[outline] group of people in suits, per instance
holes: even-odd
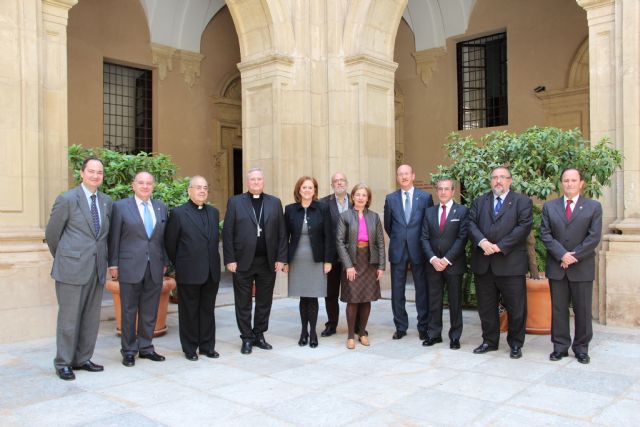
[[[507,166],[491,170],[491,191],[475,199],[470,210],[454,201],[455,182],[444,178],[436,184],[437,205],[430,194],[414,187],[415,173],[410,165],[401,165],[395,174],[400,188],[385,197],[383,222],[371,208],[372,192],[366,184],[356,184],[348,194],[346,176],[338,171],[330,178],[333,193],[319,200],[317,180],[310,176],[300,177],[294,188],[294,202],[283,210],[281,200],[264,192],[265,176],[261,168],[250,169],[246,175],[248,192],[229,198],[222,232],[224,265],[233,276],[236,316],[243,354],[251,354],[254,346],[266,350],[273,349],[266,339],[277,271],[288,273],[289,296],[299,297],[301,329],[298,345],[317,347],[318,298],[324,297],[328,320],[320,336],[327,337],[336,333],[340,311],[338,299],[346,303],[347,348],[354,349],[356,342],[369,346],[367,326],[372,302],[380,298],[380,282],[386,266],[384,231],[389,235],[394,340],[406,337],[409,324],[404,293],[409,269],[415,286],[418,336],[425,347],[442,342],[443,293],[447,290],[450,311],[449,348],[459,350],[462,331],[462,278],[466,268],[465,244],[471,240],[471,269],[475,276],[483,342],[473,352],[480,354],[498,349],[499,335],[498,302],[500,297],[509,314],[508,342],[511,358],[521,358],[525,338],[527,253],[526,238],[532,228],[532,203],[529,198],[510,189],[512,178]],[[220,357],[215,348],[215,303],[220,280],[219,211],[207,203],[209,187],[203,176],[192,176],[188,189],[189,201],[170,212],[161,201],[151,199],[155,183],[153,175],[145,170],[136,174],[132,183],[133,197],[115,202],[98,190],[104,179],[104,166],[98,158],[87,158],[80,169],[81,184],[56,198],[46,230],[46,240],[54,259],[52,271],[58,302],[56,373],[63,380],[75,380],[74,368],[97,373],[105,368],[92,361],[98,330],[103,286],[108,274],[119,281],[122,306],[121,354],[123,366],[134,366],[136,357],[158,362],[166,359],[155,351],[152,341],[163,274],[173,263],[178,284],[179,336],[186,360],[197,361],[199,354],[211,358]],[[544,204],[540,236],[548,249],[546,273],[551,282],[553,362],[567,356],[570,346],[580,363],[589,363],[588,347],[591,339],[591,295],[595,271],[595,249],[601,237],[602,209],[599,203],[579,195],[585,183],[579,170],[570,168],[562,172],[562,197]],[[569,328],[569,303],[575,311],[575,335],[572,343]]]

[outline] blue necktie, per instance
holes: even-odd
[[[410,219],[411,213],[411,203],[410,194],[409,192],[405,192],[405,200],[404,207],[405,219],[408,224]]]
[[[93,224],[96,236],[99,234],[100,228],[100,220],[98,211],[96,203],[96,198],[98,197],[95,194],[91,195],[91,205],[90,210],[93,222]]]
[[[153,232],[154,227],[153,226],[153,222],[150,211],[149,212],[148,203],[150,202],[143,202],[144,210],[144,224],[148,237],[150,238]]]
[[[502,204],[502,199],[499,197],[496,198],[496,203],[494,209],[494,215],[498,215],[499,212],[501,208],[503,203]]]

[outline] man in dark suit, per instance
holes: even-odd
[[[109,240],[109,270],[112,278],[119,281],[121,304],[121,352],[124,366],[130,367],[135,365],[135,355],[154,361],[164,361],[165,357],[155,352],[152,342],[163,278],[168,261],[164,246],[164,235],[167,218],[167,207],[160,201],[151,199],[155,183],[153,175],[143,170],[135,175],[132,185],[134,196],[114,203]]]
[[[215,303],[220,281],[219,230],[219,210],[206,203],[209,189],[207,181],[201,176],[192,176],[188,189],[189,201],[171,211],[165,233],[165,241],[166,251],[170,260],[174,264],[178,291],[179,329],[181,345],[186,359],[193,361],[198,360],[197,352],[210,358],[218,358],[219,354],[215,349],[216,339],[215,312]]]
[[[595,277],[595,250],[601,239],[602,219],[602,208],[599,202],[581,196],[580,192],[584,185],[584,181],[580,171],[574,168],[566,168],[561,175],[561,184],[564,196],[544,204],[542,212],[541,238],[547,249],[546,274],[550,281],[552,305],[552,321],[551,338],[554,349],[549,358],[554,362],[568,356],[568,349],[570,345],[579,363],[589,364],[588,346],[592,338],[592,301],[593,281]],[[571,301],[575,317],[575,335],[572,344],[569,323],[569,305]]]
[[[451,349],[459,349],[463,325],[462,318],[462,279],[466,269],[465,245],[467,240],[468,220],[468,208],[453,201],[453,196],[455,192],[454,182],[450,179],[443,179],[438,182],[436,187],[439,204],[427,209],[424,217],[422,229],[422,244],[425,255],[430,264],[426,270],[429,292],[429,308],[427,338],[423,341],[423,346],[430,346],[441,342],[443,302],[445,283],[448,288],[448,294],[450,317],[450,324],[449,335]]]
[[[498,306],[500,294],[507,310],[509,327],[507,341],[511,349],[510,357],[516,359],[521,357],[525,336],[526,310],[526,282],[525,278],[528,268],[526,240],[532,226],[532,202],[527,196],[509,190],[513,178],[507,167],[497,167],[491,171],[491,192],[481,196],[474,200],[469,217],[469,231],[472,244],[471,267],[475,275],[478,306],[482,329],[483,343],[475,349],[473,353],[480,354],[497,350],[500,336]]]
[[[407,272],[410,263],[414,282],[417,317],[417,327],[420,339],[424,341],[427,337],[428,313],[428,296],[425,258],[422,250],[421,229],[426,209],[433,206],[432,196],[427,192],[414,188],[415,174],[411,166],[402,164],[397,170],[396,176],[400,189],[391,193],[386,196],[384,208],[384,228],[389,237],[389,260],[391,264],[391,276],[392,308],[396,330],[393,335],[392,339],[400,339],[406,335],[408,327],[408,317],[405,306],[406,302],[405,291]]]
[[[331,270],[327,275],[327,295],[325,299],[325,304],[328,320],[325,324],[325,329],[321,332],[321,336],[326,337],[335,334],[339,319],[339,297],[342,273],[342,265],[336,251]],[[341,213],[349,209],[349,201],[347,189],[348,182],[346,175],[340,172],[336,172],[331,178],[331,186],[333,193],[322,198],[320,201],[326,203],[329,207],[332,229],[332,239],[335,247],[336,234],[339,218]]]
[[[224,262],[228,271],[233,272],[233,277],[236,317],[242,340],[241,354],[250,354],[254,345],[262,349],[269,350],[273,347],[265,340],[264,334],[267,330],[273,295],[276,273],[282,269],[287,260],[287,237],[281,201],[275,197],[264,193],[264,177],[262,169],[255,168],[248,170],[247,177],[248,192],[229,199],[225,216],[223,231],[223,248]],[[253,326],[251,321],[252,307],[252,287],[255,281],[255,311]]]
[[[56,293],[59,307],[56,334],[57,353],[54,362],[57,375],[64,380],[75,380],[73,369],[81,369],[93,372],[103,371],[103,366],[94,363],[90,360],[93,354],[99,328],[102,294],[107,272],[107,242],[112,206],[112,198],[97,190],[103,181],[104,169],[101,160],[94,158],[88,158],[83,163],[80,174],[82,181],[81,185],[68,191],[57,197],[52,209],[45,233],[47,244],[54,258],[51,276],[55,281]]]

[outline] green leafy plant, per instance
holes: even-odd
[[[492,132],[486,135],[478,142],[470,137],[463,137],[457,133],[450,133],[449,138],[450,143],[443,145],[452,164],[438,166],[438,172],[431,175],[434,183],[445,177],[452,178],[460,183],[462,204],[470,206],[475,198],[491,190],[489,176],[491,169],[503,165],[509,167],[513,178],[512,189],[521,192],[534,199],[534,225],[529,239],[530,273],[535,279],[544,268],[546,250],[539,238],[542,202],[560,192],[560,174],[565,167],[575,167],[581,171],[585,180],[584,195],[596,198],[602,195],[603,187],[609,185],[612,175],[622,164],[622,153],[613,147],[609,140],[604,139],[592,145],[584,138],[579,130],[566,130],[550,127],[532,127],[519,134],[502,131]],[[465,289],[465,298],[473,297],[475,290]],[[464,286],[472,286],[472,278],[467,278]]]
[[[134,155],[101,148],[86,148],[81,145],[71,145],[68,149],[68,155],[70,164],[76,183],[81,183],[80,170],[83,160],[91,155],[101,159],[104,164],[104,181],[100,189],[115,200],[128,197],[133,194],[131,184],[136,173],[144,169],[154,175],[156,183],[152,197],[161,200],[171,209],[188,201],[187,191],[189,179],[176,177],[177,167],[168,155],[162,154],[153,154],[141,152]]]

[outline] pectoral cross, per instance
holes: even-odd
[[[261,235],[262,229],[258,224],[257,226],[257,237],[260,237]]]

